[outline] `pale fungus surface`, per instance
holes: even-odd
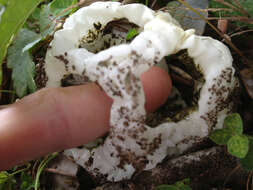
[[[107,136],[81,148],[66,150],[65,154],[71,157],[93,175],[104,180],[117,181],[131,178],[135,172],[152,169],[168,155],[179,155],[203,139],[214,129],[221,128],[225,117],[230,112],[232,104],[230,97],[237,84],[237,80],[234,76],[234,69],[232,65],[232,57],[227,47],[220,42],[211,38],[194,35],[194,30],[184,31],[179,25],[168,13],[156,12],[140,4],[133,4],[123,5],[117,2],[98,2],[78,10],[67,19],[62,29],[56,32],[47,52],[45,60],[46,86],[51,87],[61,86],[61,82],[66,75],[78,74],[88,81],[97,82],[100,86],[113,100],[111,111],[110,124],[111,128]],[[196,67],[203,76],[203,82],[195,82],[194,91],[200,93],[195,107],[187,115],[178,121],[168,121],[153,127],[148,126],[145,121],[147,116],[144,106],[145,102],[144,92],[140,79],[140,75],[154,65],[160,62],[164,57],[178,52],[185,49],[193,60]],[[140,33],[130,41],[126,40],[126,32],[133,27]],[[114,31],[111,26],[116,26],[119,21],[127,22],[124,27]]]

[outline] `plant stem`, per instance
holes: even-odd
[[[50,155],[43,159],[38,168],[36,175],[34,189],[37,190],[38,190],[39,186],[39,179],[42,172],[44,168],[45,168],[49,161],[50,161],[55,158],[58,154],[57,152],[55,153],[54,153]]]

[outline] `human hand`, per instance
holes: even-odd
[[[105,134],[109,129],[110,109],[113,101],[94,83],[90,84],[72,87],[43,89],[20,100],[7,108],[0,111],[0,156],[0,170],[5,170],[13,166],[49,153],[81,145],[89,142]],[[171,89],[171,81],[167,72],[158,67],[153,67],[141,76],[141,80],[144,88],[146,99],[146,103],[145,107],[148,112],[152,112],[166,101]]]

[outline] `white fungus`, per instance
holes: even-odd
[[[225,117],[231,109],[231,103],[229,97],[233,91],[237,81],[234,75],[234,70],[232,66],[232,57],[227,47],[220,42],[209,37],[196,36],[193,29],[184,31],[168,13],[156,12],[140,4],[121,5],[117,2],[97,2],[87,7],[81,8],[67,19],[62,29],[56,32],[47,52],[45,60],[45,70],[48,80],[45,86],[50,87],[61,86],[61,80],[69,73],[83,75],[87,80],[97,82],[101,87],[113,100],[110,121],[111,129],[103,142],[92,148],[77,148],[66,150],[65,154],[71,157],[93,175],[111,181],[118,181],[130,178],[137,171],[152,169],[168,155],[179,155],[203,139],[214,129],[221,128]],[[174,54],[183,49],[187,50],[189,56],[193,59],[196,66],[202,73],[204,80],[202,86],[194,90],[201,90],[197,105],[197,109],[192,111],[184,118],[177,122],[165,122],[153,128],[145,124],[146,112],[144,107],[145,98],[140,79],[140,75],[168,55]],[[124,32],[105,33],[106,24],[121,19],[127,20],[131,26],[136,27],[139,33],[130,43],[126,41]]]

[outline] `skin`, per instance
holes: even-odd
[[[89,142],[106,133],[109,129],[109,124],[110,112],[112,101],[96,84],[92,83],[85,85],[72,87],[43,89],[33,94],[26,97],[5,109],[0,111],[0,132],[1,136],[0,141],[0,170],[6,170],[13,166],[49,153],[78,146]],[[145,107],[148,112],[152,112],[166,101],[171,89],[171,81],[169,75],[165,71],[158,67],[153,67],[141,76],[142,83],[145,91],[146,103]]]

